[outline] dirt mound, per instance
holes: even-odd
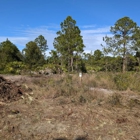
[[[18,86],[14,83],[9,80],[6,79],[1,76],[0,77],[0,101],[9,102],[15,101],[19,99],[20,99],[20,98],[23,93],[20,87],[21,86]]]

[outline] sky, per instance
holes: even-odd
[[[81,34],[83,38],[84,44],[86,47],[84,48],[85,52],[93,52],[98,49],[102,50],[101,44],[104,44],[103,39],[104,35],[109,35],[110,27],[114,25],[117,20],[126,16],[130,18],[140,26],[140,0],[0,0],[0,42],[4,42],[7,38],[13,43],[17,46],[20,51],[25,48],[27,43],[30,41],[32,41],[40,35],[43,35],[47,41],[47,44],[49,48],[48,52],[54,49],[53,44],[54,38],[57,37],[56,32],[61,30],[60,23],[64,21],[68,17],[66,16],[71,16],[75,21],[76,19],[76,24],[79,28],[81,30]]]

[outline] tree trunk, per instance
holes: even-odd
[[[78,73],[78,68],[77,59],[76,57],[75,68]]]
[[[71,57],[71,70],[73,73],[73,57]]]
[[[126,47],[124,42],[123,46],[124,48],[123,52],[124,50],[123,55],[123,74],[126,70],[126,60],[127,62],[126,53]]]
[[[68,74],[70,71],[70,62],[68,58]]]
[[[123,73],[126,72],[127,68],[127,57],[126,55],[123,59]]]

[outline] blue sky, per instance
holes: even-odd
[[[101,49],[103,48],[99,45],[103,43],[102,39],[105,35],[109,34],[110,26],[113,26],[116,21],[121,18],[125,16],[129,17],[140,26],[140,0],[0,0],[0,42],[5,41],[7,38],[13,43],[21,50],[25,47],[28,42],[33,40],[40,35],[43,35],[47,39],[47,43],[49,48],[49,51],[53,49],[53,41],[56,36],[56,32],[60,30],[60,23],[64,21],[67,16],[71,16],[77,23],[76,25],[80,28],[84,43],[86,47],[85,50],[87,52],[93,51],[97,49]]]

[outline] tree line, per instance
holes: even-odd
[[[20,52],[16,45],[15,45],[9,40],[4,41],[0,43],[0,73],[19,73],[23,70],[32,70],[36,71],[41,69],[48,68],[52,69],[55,73],[70,72],[77,72],[82,71],[82,72],[105,71],[113,71],[117,72],[134,71],[140,71],[140,27],[133,20],[128,17],[124,17],[120,19],[115,22],[114,26],[111,26],[109,36],[105,36],[103,39],[106,45],[101,45],[103,50],[98,50],[98,49],[93,52],[89,53],[85,53],[84,50],[85,46],[82,38],[80,28],[76,25],[76,21],[69,16],[60,24],[61,30],[56,33],[57,35],[53,42],[54,50],[51,49],[50,56],[46,56],[46,52],[48,49],[47,40],[44,36],[40,35],[33,41],[28,42],[25,48]]]

